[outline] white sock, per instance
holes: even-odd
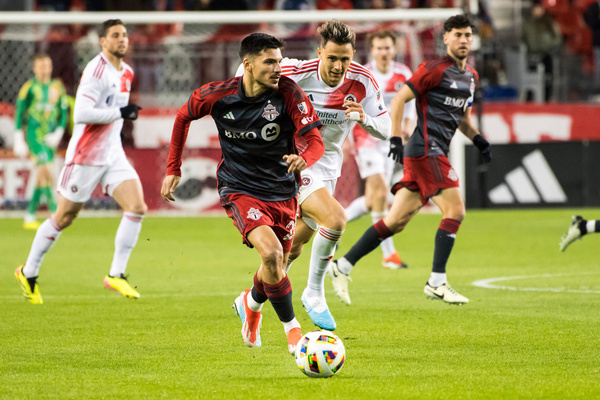
[[[368,209],[366,205],[366,201],[364,196],[361,196],[353,201],[345,210],[347,217],[347,221],[351,221],[359,218],[368,212]]]
[[[586,225],[587,231],[588,233],[592,233],[596,232],[596,221],[594,220],[588,220]]]
[[[282,322],[283,324],[286,335],[291,330],[295,328],[301,328],[301,326],[295,317],[291,321],[287,322]]]
[[[38,276],[42,261],[45,255],[54,244],[61,234],[61,232],[54,219],[51,217],[43,222],[38,229],[34,238],[28,258],[25,266],[23,269],[23,275],[28,278],[32,278]]]
[[[344,258],[340,258],[337,262],[337,266],[339,271],[346,275],[350,274],[353,268],[353,265],[348,261]]]
[[[137,242],[141,230],[142,222],[144,216],[129,212],[124,212],[123,216],[115,237],[115,251],[109,275],[116,278],[125,272],[130,255]]]
[[[447,282],[447,280],[446,273],[440,273],[432,272],[430,277],[428,281],[429,285],[433,287],[437,287],[442,285]]]
[[[251,290],[246,297],[246,301],[249,308],[253,311],[257,312],[261,311],[262,307],[263,307],[264,303],[260,303],[255,300],[252,295],[252,294]]]
[[[382,250],[384,259],[385,258],[389,257],[393,254],[397,252],[394,246],[393,237],[389,237],[381,242],[380,246]],[[373,224],[379,222],[387,214],[386,210],[381,212],[372,212],[371,217]]]
[[[307,296],[311,297],[315,296],[324,297],[324,280],[328,265],[334,254],[335,247],[343,232],[322,227],[320,227],[313,240],[311,254],[307,287],[308,292]]]

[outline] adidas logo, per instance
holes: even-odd
[[[550,166],[540,150],[536,150],[523,158],[522,165],[506,174],[505,179],[506,183],[502,183],[489,191],[488,196],[491,202],[497,204],[507,204],[520,203],[524,204],[547,203],[563,203],[567,202],[567,197],[558,180],[554,174]]]
[[[235,120],[235,118],[232,112],[232,111],[229,112],[222,116],[224,117],[222,118],[226,119]]]
[[[450,88],[457,89],[458,89],[458,87],[456,81],[453,81],[451,85],[450,84]]]

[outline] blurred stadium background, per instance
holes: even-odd
[[[451,158],[461,178],[468,208],[546,207],[579,207],[600,205],[600,182],[593,178],[600,173],[600,162],[592,155],[600,150],[600,121],[598,88],[592,85],[594,66],[592,33],[582,17],[593,0],[535,0],[546,9],[546,17],[560,28],[561,44],[544,55],[533,54],[523,35],[534,1],[524,0],[400,0],[236,1],[156,0],[123,2],[95,0],[0,0],[0,210],[3,216],[21,216],[34,183],[32,162],[13,157],[12,144],[14,106],[18,90],[30,76],[33,53],[48,52],[54,63],[54,76],[63,80],[69,94],[74,96],[83,67],[100,51],[95,26],[107,18],[120,18],[126,22],[130,35],[130,50],[126,60],[136,71],[131,101],[144,107],[137,122],[126,121],[122,134],[126,150],[141,178],[151,211],[180,211],[199,215],[220,210],[214,177],[220,153],[215,124],[208,118],[193,123],[184,157],[183,180],[173,205],[160,201],[159,190],[166,165],[172,123],[177,109],[184,104],[192,91],[208,81],[229,79],[239,64],[237,53],[240,39],[251,32],[265,31],[286,39],[285,56],[304,59],[316,57],[315,29],[320,22],[335,17],[351,24],[359,35],[356,62],[368,62],[369,52],[365,38],[368,32],[381,28],[394,29],[400,36],[397,59],[415,70],[420,62],[434,58],[441,51],[442,20],[464,11],[473,15],[479,31],[471,61],[481,76],[475,108],[478,125],[493,145],[494,162],[489,166],[480,166],[478,152],[464,140],[454,140]],[[347,156],[336,196],[345,205],[363,190],[352,157]],[[113,209],[116,205],[98,191],[86,209]],[[60,147],[64,152],[69,137],[65,136]],[[286,11],[296,8],[303,12]]]

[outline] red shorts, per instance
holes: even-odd
[[[247,235],[254,229],[259,226],[265,225],[271,227],[282,245],[284,254],[290,252],[295,232],[296,225],[297,197],[284,201],[263,201],[246,194],[233,193],[221,197],[221,204],[243,237],[243,242],[252,249],[253,245],[248,240]]]
[[[458,176],[449,162],[446,156],[441,155],[439,156],[426,156],[414,158],[404,158],[404,174],[402,179],[392,187],[392,193],[394,193],[402,187],[406,187],[409,191],[418,192],[421,196],[422,205],[425,205],[430,197],[437,195],[441,189],[459,187],[459,181]]]

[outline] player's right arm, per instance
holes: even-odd
[[[89,62],[84,71],[76,95],[74,111],[74,122],[77,124],[81,123],[86,124],[107,124],[121,118],[121,113],[119,107],[101,108],[97,108],[96,105],[102,94],[104,87],[102,77],[94,76],[95,65]]]
[[[173,194],[181,178],[181,174],[182,154],[189,130],[190,125],[193,120],[199,119],[206,115],[210,114],[212,104],[201,94],[207,90],[207,84],[193,92],[189,99],[179,110],[175,119],[171,138],[169,156],[168,154],[167,175],[163,181],[161,192],[161,196],[167,201],[175,201]]]

